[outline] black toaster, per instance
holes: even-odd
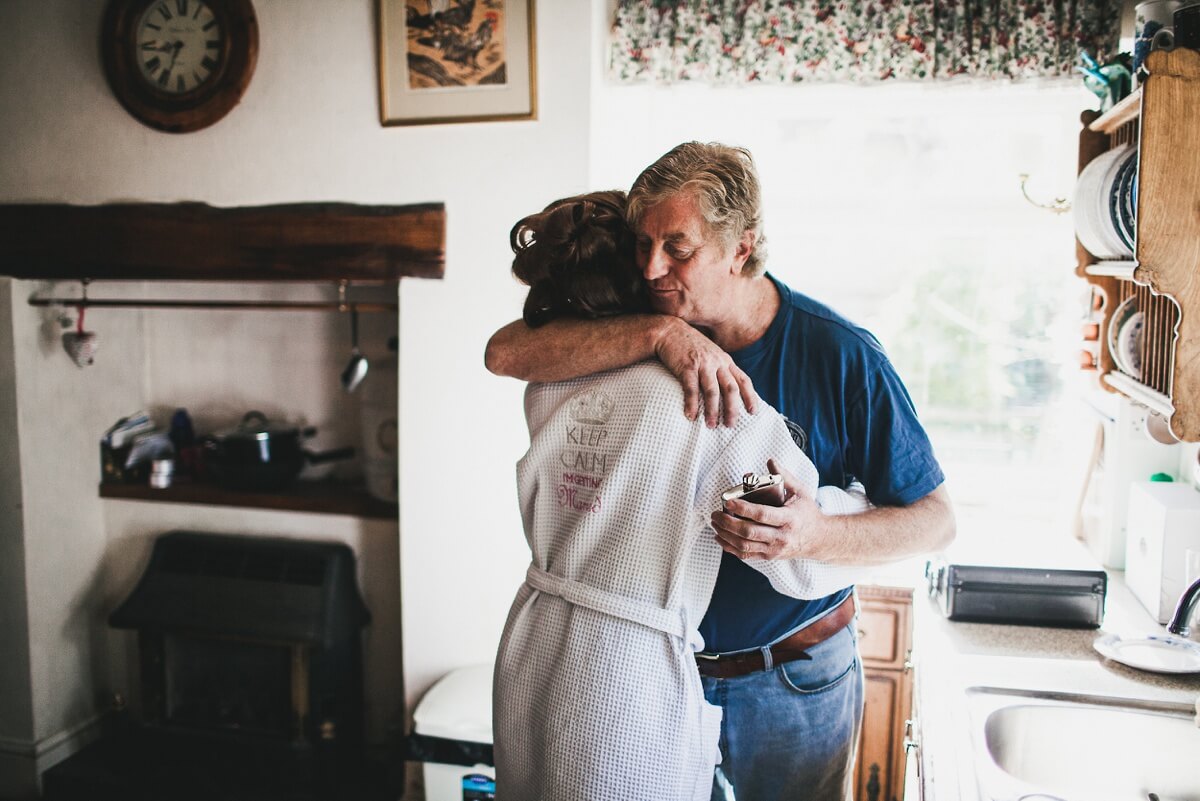
[[[1107,587],[1107,575],[1104,570],[1044,568],[952,563],[941,559],[927,561],[925,573],[930,593],[936,600],[943,613],[951,620],[975,621],[1061,627],[1096,628],[1102,624]]]

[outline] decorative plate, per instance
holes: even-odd
[[[1116,213],[1117,209],[1119,178],[1128,156],[1132,149],[1129,145],[1122,145],[1103,155],[1111,157],[1107,160],[1098,189],[1096,200],[1097,204],[1095,227],[1106,245],[1108,254],[1124,259],[1132,257],[1132,250],[1126,246],[1119,232],[1119,226]]]
[[[1098,259],[1120,259],[1125,251],[1115,233],[1107,232],[1110,227],[1108,205],[1111,183],[1111,170],[1129,149],[1130,145],[1122,145],[1098,156],[1086,165],[1078,176],[1073,207],[1076,233],[1081,245]]]
[[[1125,360],[1125,351],[1122,347],[1120,335],[1134,315],[1138,314],[1135,296],[1130,296],[1121,302],[1116,308],[1108,323],[1107,336],[1108,351],[1119,370],[1133,376],[1132,365]],[[1140,375],[1140,362],[1137,371]]]
[[[1134,250],[1134,222],[1131,199],[1134,175],[1137,168],[1137,153],[1132,151],[1124,158],[1113,187],[1113,194],[1110,205],[1112,219],[1122,242],[1132,255]]]
[[[1161,673],[1200,673],[1200,643],[1169,635],[1151,635],[1139,637],[1123,638],[1115,634],[1108,634],[1093,641],[1093,648],[1105,657],[1137,669]]]
[[[1142,375],[1141,352],[1141,346],[1145,315],[1139,311],[1131,315],[1120,327],[1117,332],[1117,349],[1125,366],[1125,371],[1134,378],[1140,380]]]

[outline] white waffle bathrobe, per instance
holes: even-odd
[[[703,648],[697,626],[709,603],[722,553],[708,519],[724,490],[739,483],[744,472],[766,472],[766,459],[776,456],[812,490],[817,491],[817,470],[794,444],[781,416],[769,407],[740,418],[737,426],[711,429],[683,417],[683,395],[677,380],[657,362],[644,363],[566,382],[530,385],[525,396],[531,446],[516,468],[521,509],[532,562],[511,609],[499,649],[494,676],[494,737],[498,798],[507,801],[610,801],[709,799],[718,752],[720,709],[705,702],[692,651]],[[853,583],[857,572],[803,560],[777,562],[753,561],[779,591],[800,598],[819,598]],[[869,506],[862,495],[823,486],[817,496],[826,514],[853,513]]]

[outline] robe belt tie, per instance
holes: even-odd
[[[603,590],[578,581],[556,576],[530,563],[526,575],[526,583],[536,590],[562,598],[570,603],[609,615],[634,622],[679,638],[688,643],[692,638],[682,608],[667,609],[636,599]]]

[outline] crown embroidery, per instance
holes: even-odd
[[[572,419],[578,422],[590,425],[604,425],[611,416],[615,408],[615,402],[611,396],[597,390],[589,390],[575,396],[571,399],[569,413]]]

